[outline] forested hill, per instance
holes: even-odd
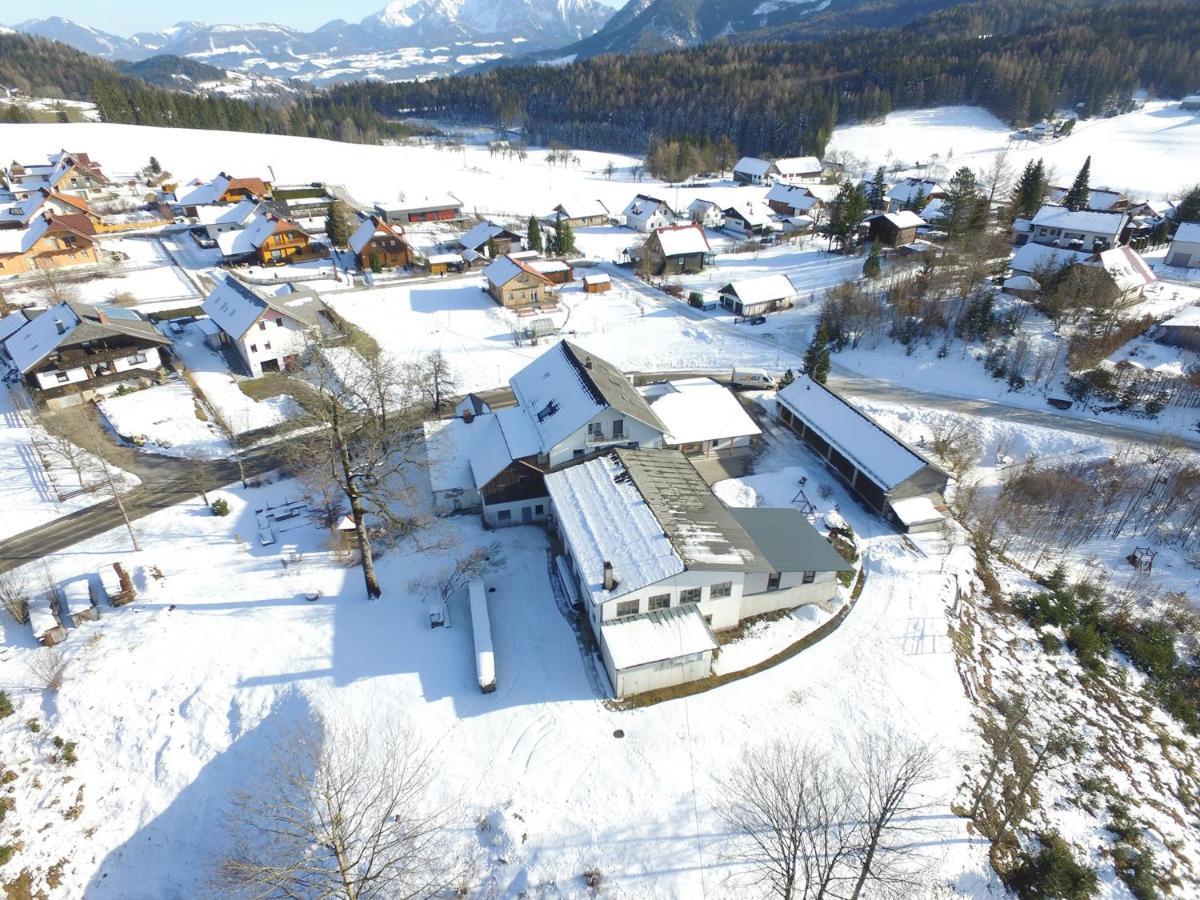
[[[652,136],[712,139],[728,134],[741,152],[776,155],[823,152],[836,123],[875,119],[894,109],[956,104],[980,105],[1014,125],[1038,120],[1060,107],[1083,103],[1085,115],[1096,115],[1140,87],[1166,97],[1194,91],[1200,66],[1200,4],[1192,0],[986,0],[924,16],[903,28],[836,35],[829,38],[759,44],[720,43],[656,55],[602,56],[561,67],[523,66],[422,82],[344,86],[333,93],[347,103],[365,100],[384,117],[406,110],[425,116],[491,123],[525,120],[530,142],[558,141],[583,148],[643,152]]]
[[[186,93],[154,86],[119,71],[114,65],[54,41],[13,33],[1,33],[0,38],[0,84],[21,89],[30,96],[92,101],[106,122],[297,135],[357,142],[375,142],[384,137],[403,137],[413,129],[384,121],[362,98],[332,97],[323,91],[284,102],[255,103],[225,97]],[[0,103],[0,118],[9,121],[22,121],[22,109]]]

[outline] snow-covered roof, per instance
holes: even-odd
[[[367,217],[356,229],[349,241],[349,247],[356,254],[361,254],[373,238],[378,235],[405,240],[403,228],[398,225],[394,225],[378,217]]]
[[[1017,249],[1009,265],[1015,273],[1026,274],[1049,270],[1056,270],[1068,265],[1086,262],[1092,255],[1086,252],[1029,243]]]
[[[737,173],[742,173],[754,177],[763,177],[770,173],[775,164],[768,160],[752,157],[742,157],[735,165],[733,171]]]
[[[474,490],[475,484],[470,464],[471,455],[487,431],[486,424],[482,417],[468,424],[460,419],[426,421],[423,426],[429,475],[432,488],[435,492],[451,490]]]
[[[26,228],[10,228],[0,230],[0,254],[22,254],[28,252],[46,232],[50,226],[50,221],[48,217],[36,217]]]
[[[601,629],[604,642],[615,670],[624,670],[714,650],[719,646],[697,604],[685,604],[601,624]]]
[[[711,249],[703,229],[697,224],[690,225],[671,226],[659,229],[655,232],[664,256],[669,257],[681,255],[709,253]]]
[[[239,257],[255,252],[269,236],[276,231],[279,220],[267,213],[260,210],[242,229],[220,233],[216,239],[219,248],[225,257]]]
[[[1041,291],[1041,285],[1032,277],[1028,275],[1014,275],[1004,281],[1003,286],[1006,290],[1017,291]]]
[[[545,218],[554,219],[560,215],[569,219],[581,219],[602,216],[607,217],[609,213],[607,206],[599,199],[585,200],[573,200],[567,203],[560,204]]]
[[[792,298],[797,293],[788,276],[780,273],[736,280],[721,288],[719,293],[736,297],[746,304],[754,304]]]
[[[65,300],[42,312],[12,334],[4,342],[5,349],[19,370],[24,373],[29,372],[53,352],[63,346],[121,335],[129,336],[157,345],[166,345],[170,341],[134,311],[107,305],[92,305]]]
[[[1200,243],[1200,223],[1189,222],[1181,224],[1176,231],[1173,237],[1173,242]]]
[[[728,207],[723,211],[726,218],[736,217],[743,219],[750,227],[763,227],[770,226],[773,222],[774,212],[767,206],[760,202],[751,201],[740,206]]]
[[[942,198],[934,198],[922,208],[920,215],[926,222],[933,221],[942,218],[945,210],[945,205],[946,201]]]
[[[1120,291],[1125,292],[1154,283],[1157,279],[1142,257],[1128,245],[1122,245],[1096,254],[1093,261],[1103,268],[1110,276]]]
[[[784,203],[797,210],[808,211],[822,201],[812,193],[804,186],[789,185],[778,181],[767,193],[766,198],[768,202]]]
[[[569,545],[593,604],[600,604],[684,572],[685,565],[647,503],[626,473],[626,468],[616,454],[611,454],[548,474],[545,479],[558,524]],[[612,592],[604,589],[604,562],[611,563],[617,584]]]
[[[426,261],[430,265],[447,264],[454,264],[462,262],[465,258],[463,254],[451,253],[441,253],[427,256]]]
[[[199,224],[208,225],[243,224],[251,218],[260,205],[258,201],[246,199],[232,206],[223,204],[217,205],[213,204],[196,207],[196,218]]]
[[[5,316],[0,319],[0,344],[30,321],[22,311],[15,311]]]
[[[928,524],[941,521],[945,518],[928,497],[919,496],[893,501],[889,504],[899,520],[907,527]]]
[[[507,231],[503,226],[497,225],[489,221],[485,221],[477,224],[460,237],[458,241],[465,249],[478,250],[486,245],[488,241]]]
[[[703,214],[714,208],[719,208],[719,205],[713,201],[699,198],[690,203],[688,209],[689,213],[696,215]]]
[[[932,179],[906,178],[893,186],[886,195],[888,199],[895,202],[904,203],[910,202],[919,196],[928,197],[935,193],[945,193],[945,188],[938,182]]]
[[[536,456],[541,450],[539,437],[526,412],[521,407],[509,407],[495,413],[478,417],[470,427],[480,426],[481,433],[469,452],[469,465],[475,486],[482,489],[509,466],[515,460]]]
[[[611,283],[611,276],[606,273],[601,273],[599,274],[593,274],[584,276],[582,280],[583,284],[588,286]]]
[[[1110,210],[1125,197],[1118,191],[1099,189],[1093,189],[1089,191],[1086,203],[1086,209],[1094,211],[1105,211]],[[1066,187],[1050,187],[1047,193],[1047,199],[1053,203],[1060,204],[1068,194],[1070,189]]]
[[[1189,306],[1161,324],[1165,327],[1182,327],[1195,328],[1200,327],[1200,306]]]
[[[293,320],[306,327],[319,325],[319,312],[325,306],[316,294],[310,290],[295,288],[277,297],[267,296],[238,281],[231,276],[226,276],[214,289],[201,305],[202,311],[225,332],[235,340],[240,340],[267,309]]]
[[[535,271],[545,275],[553,273],[567,272],[571,270],[570,265],[563,261],[559,260],[533,260],[528,263],[529,267]]]
[[[219,175],[209,182],[194,182],[186,193],[179,197],[177,205],[186,206],[199,206],[215,203],[224,193],[231,180],[225,175]]]
[[[781,178],[813,176],[822,174],[823,168],[821,160],[814,156],[796,157],[782,158],[775,161],[775,166],[778,170]]]
[[[713,440],[724,440],[761,434],[760,430],[731,391],[707,377],[699,377],[648,385],[640,390],[667,429],[664,441],[672,446]]]
[[[835,447],[883,490],[889,491],[929,465],[924,459],[879,424],[823,385],[813,381],[806,375],[801,375],[779,392],[778,399],[810,428]]]
[[[881,218],[889,222],[895,227],[900,229],[916,227],[921,227],[927,224],[923,218],[914,212],[907,210],[885,213],[872,218]]]
[[[674,212],[665,201],[648,195],[638,194],[624,209],[623,214],[628,218],[646,218],[652,215],[656,210],[661,209],[667,216],[673,216]]]
[[[1124,213],[1101,212],[1088,210],[1072,211],[1060,206],[1043,205],[1032,220],[1032,226],[1058,228],[1066,230],[1109,235],[1114,238],[1119,235],[1128,220],[1128,216]]]
[[[519,260],[506,255],[495,260],[484,269],[483,274],[491,283],[500,286],[507,284],[519,275],[524,274],[531,275],[544,282],[548,281],[545,276],[523,260]]]

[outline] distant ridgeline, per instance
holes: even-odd
[[[1140,87],[1167,98],[1195,91],[1200,64],[1200,4],[1194,0],[985,0],[932,13],[900,28],[846,33],[798,41],[799,32],[780,29],[684,50],[645,55],[601,56],[562,66],[518,65],[475,74],[407,83],[361,83],[334,88],[330,98],[343,107],[358,108],[364,101],[384,118],[404,111],[424,117],[506,125],[525,124],[530,143],[561,142],[575,147],[643,153],[652,137],[731,138],[741,152],[763,155],[823,154],[836,123],[877,119],[894,109],[960,104],[980,105],[1014,126],[1040,120],[1059,108],[1081,104],[1086,117],[1121,108]]]
[[[403,137],[415,133],[411,127],[386,121],[364,102],[320,92],[263,103],[161,88],[121,72],[112,64],[53,41],[18,34],[0,33],[0,85],[21,90],[30,96],[92,101],[106,122],[295,135],[369,143],[377,142],[385,137]],[[17,106],[7,106],[0,99],[0,118],[10,122],[28,120]],[[159,76],[161,67],[147,60],[139,68],[151,78]]]

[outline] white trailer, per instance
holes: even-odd
[[[486,591],[481,579],[473,579],[468,585],[478,679],[480,688],[483,693],[490,693],[496,690],[495,663]]]

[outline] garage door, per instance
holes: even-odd
[[[1167,264],[1172,267],[1186,268],[1190,267],[1191,263],[1190,255],[1182,252],[1177,252],[1171,256]]]

